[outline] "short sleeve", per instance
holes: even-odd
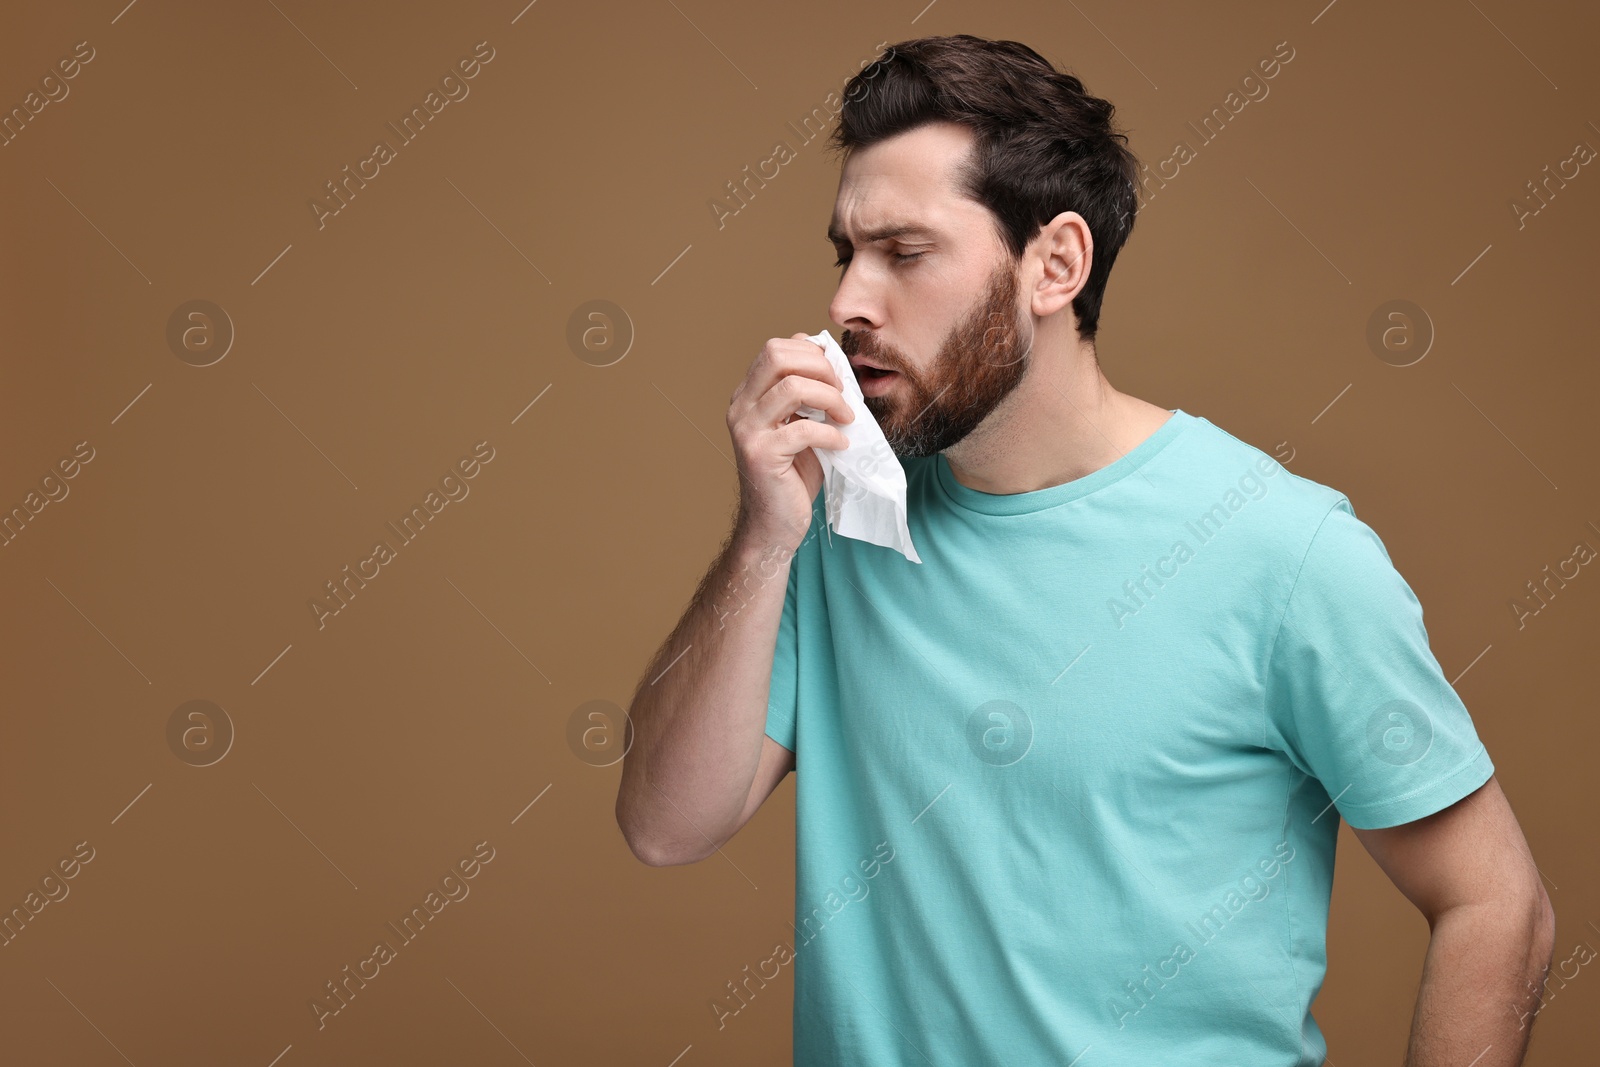
[[[1285,752],[1296,766],[1319,780],[1342,817],[1355,829],[1391,827],[1433,814],[1475,791],[1495,772],[1467,710],[1431,652],[1419,600],[1393,565],[1376,532],[1356,517],[1348,499],[1341,497],[1325,516],[1313,536],[1294,582],[1268,659],[1267,744]]]
[[[797,552],[790,561],[786,591],[773,659],[765,731],[769,737],[792,752],[795,748],[798,685],[797,596],[799,569],[804,552]]]

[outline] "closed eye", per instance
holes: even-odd
[[[914,260],[926,253],[918,252],[909,254],[891,253],[891,259],[896,261],[903,262]],[[842,257],[833,265],[841,268],[846,266],[851,261],[851,257]]]

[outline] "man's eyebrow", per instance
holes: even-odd
[[[935,231],[927,227],[911,223],[894,223],[861,233],[861,242],[869,244],[881,240],[908,236],[913,237],[934,238],[938,236]],[[830,224],[827,235],[832,244],[839,245],[847,243],[845,233],[835,224]]]

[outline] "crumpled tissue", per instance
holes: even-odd
[[[843,383],[843,396],[857,418],[846,425],[831,420],[823,410],[802,406],[797,413],[814,420],[827,422],[841,430],[851,443],[843,450],[813,447],[824,473],[824,493],[828,526],[838,534],[900,551],[911,562],[922,563],[912,543],[907,523],[907,482],[900,458],[893,453],[880,426],[868,408],[850,363],[831,333],[825,330],[807,338],[821,347]]]

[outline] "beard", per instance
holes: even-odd
[[[1023,380],[1029,365],[1032,336],[1016,306],[1019,286],[1017,265],[1002,259],[979,302],[946,336],[932,365],[919,371],[899,349],[881,343],[876,334],[845,330],[839,346],[847,356],[858,356],[883,369],[898,372],[899,377],[887,393],[863,398],[864,404],[878,422],[892,451],[900,458],[924,457],[945,451],[970,435]]]

